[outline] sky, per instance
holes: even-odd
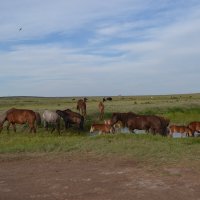
[[[66,96],[106,96],[129,95],[152,95],[194,93],[200,92],[199,82],[200,68],[200,0],[194,0],[81,0],[0,0],[0,96],[45,96],[49,97]]]

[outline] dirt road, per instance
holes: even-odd
[[[58,155],[50,156],[43,155],[35,156],[29,156],[7,156],[0,157],[0,200],[38,200],[42,199],[53,200],[59,199],[60,200],[130,200],[136,199],[145,200],[149,199],[158,200],[177,200],[200,199],[200,175],[199,171],[193,168],[180,167],[176,166],[170,167],[163,166],[158,168],[146,165],[145,166],[130,159],[114,158],[110,157],[108,158],[84,156],[79,157]]]

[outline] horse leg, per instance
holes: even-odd
[[[45,128],[47,132],[48,130],[48,122],[45,122]]]
[[[100,120],[102,120],[102,114],[100,112],[99,119]]]
[[[135,133],[134,130],[134,128],[130,127],[129,126],[129,130],[131,133]]]
[[[67,130],[70,126],[68,121],[65,121],[65,130]]]
[[[36,133],[37,123],[35,120],[33,123],[33,132]]]
[[[84,118],[86,118],[86,117],[87,113],[86,115],[86,110],[84,110]]]
[[[60,136],[60,123],[57,123],[57,130]]]
[[[33,127],[29,125],[29,133],[32,133]]]
[[[51,132],[52,134],[55,129],[55,124],[53,124],[53,128],[52,128]]]
[[[32,133],[32,130],[35,134],[36,133],[36,129],[34,123],[30,124],[29,123],[30,131],[28,132]]]
[[[103,115],[104,115],[103,111],[101,111],[100,117],[101,121],[103,119]]]
[[[186,132],[186,137],[189,137],[189,132]]]
[[[102,120],[104,117],[104,110],[102,113]]]
[[[32,130],[35,135],[36,131],[36,126],[35,128],[34,124],[30,130],[30,133],[32,133]]]
[[[16,133],[16,128],[15,123],[12,123],[12,126],[15,133]]]
[[[7,127],[7,133],[9,133],[10,122],[8,122]]]
[[[169,137],[173,137],[173,131],[171,130],[169,130]]]

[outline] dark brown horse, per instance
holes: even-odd
[[[127,123],[127,127],[128,127],[130,131],[134,132],[134,129],[145,130],[147,132],[152,132],[154,134],[158,133],[162,135],[167,135],[167,127],[165,123],[163,123],[159,117],[154,115],[138,115],[128,119]]]
[[[84,117],[78,113],[76,113],[70,110],[71,109],[67,109],[63,111],[60,110],[56,110],[56,112],[59,116],[63,118],[65,125],[66,130],[68,128],[73,124],[76,124],[80,130],[83,130],[84,121]]]
[[[112,125],[113,125],[120,121],[121,122],[123,127],[127,127],[127,123],[128,119],[132,118],[132,117],[136,116],[136,114],[132,112],[127,112],[129,113],[113,113],[111,119]]]
[[[78,99],[77,105],[77,109],[79,112],[80,113],[84,116],[85,119],[86,115],[86,99],[82,100],[84,99],[80,99],[79,101]]]
[[[98,106],[99,112],[100,112],[99,119],[102,120],[104,115],[104,106],[103,102],[100,102]]]
[[[34,111],[26,109],[18,109],[12,108],[6,112],[5,118],[0,124],[0,129],[2,130],[4,122],[8,120],[7,131],[9,131],[10,124],[12,124],[14,132],[16,132],[16,128],[15,124],[24,124],[28,123],[30,130],[31,133],[33,131],[35,134],[36,132],[35,124],[36,120],[36,116]]]

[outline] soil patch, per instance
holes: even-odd
[[[181,199],[179,200],[200,199],[200,175],[197,169],[176,166],[170,167],[165,166],[158,168],[146,165],[142,165],[134,160],[121,158],[111,157],[107,158],[91,156],[87,156],[57,155],[41,155],[18,155],[0,156],[0,200],[15,200],[30,199],[37,200],[44,199],[53,200],[57,199],[62,200],[121,200],[125,199],[128,200],[137,199],[144,200],[149,199],[168,200]]]

